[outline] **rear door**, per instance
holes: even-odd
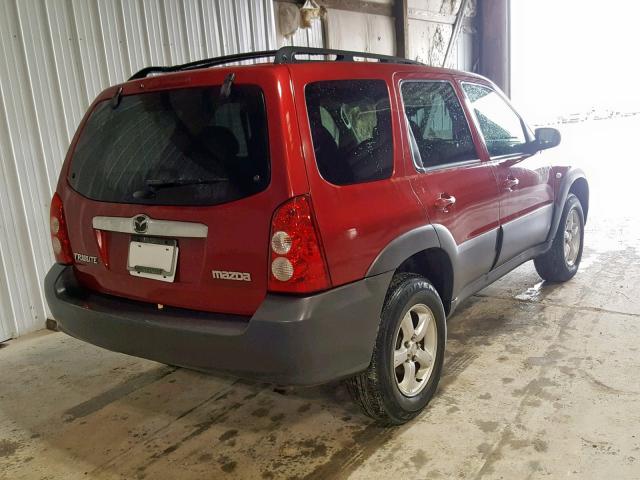
[[[335,286],[362,279],[378,254],[388,243],[407,231],[425,223],[424,213],[411,189],[408,179],[404,176],[401,145],[397,140],[400,135],[395,98],[391,96],[393,66],[360,62],[303,62],[290,66],[301,127],[300,131],[313,204],[332,281]]]
[[[431,223],[437,226],[441,243],[447,243],[457,249],[459,265],[454,283],[454,292],[459,292],[463,288],[489,271],[494,261],[499,220],[499,194],[493,168],[480,158],[468,120],[458,97],[459,93],[455,84],[448,75],[425,78],[418,74],[408,74],[397,77],[397,86],[405,116],[407,135],[407,157],[411,159],[411,182],[414,190],[426,209]]]
[[[89,288],[110,294],[158,304],[232,314],[251,315],[266,295],[268,242],[271,216],[276,207],[303,185],[293,186],[289,180],[297,176],[286,167],[295,149],[295,138],[281,127],[281,119],[291,107],[290,91],[281,86],[288,84],[288,71],[283,67],[239,67],[235,69],[210,70],[145,79],[126,85],[121,97],[117,94],[98,102],[85,123],[69,162],[63,199],[78,278]],[[221,86],[230,71],[236,74],[228,96],[222,93]]]
[[[553,212],[553,190],[548,163],[543,152],[532,155],[528,150],[528,143],[533,140],[533,134],[501,93],[490,86],[476,83],[463,82],[462,86],[484,141],[491,164],[495,166],[496,175],[500,191],[500,221],[503,232],[502,247],[496,265],[500,265],[522,252],[545,241],[550,228]]]

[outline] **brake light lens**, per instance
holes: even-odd
[[[62,201],[57,192],[52,197],[50,212],[50,224],[51,238],[53,250],[55,256],[56,262],[63,264],[69,264],[73,263],[73,255],[71,249],[66,225],[64,215]]]
[[[308,293],[327,289],[331,286],[325,259],[323,254],[310,200],[308,196],[304,195],[291,199],[279,207],[274,214],[271,227],[270,248],[269,290],[278,292],[299,293]]]

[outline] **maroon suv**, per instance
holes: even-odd
[[[588,184],[581,169],[550,163],[547,150],[560,142],[559,132],[551,128],[530,129],[493,83],[474,74],[429,67],[403,59],[369,54],[290,47],[275,51],[216,58],[173,67],[149,67],[135,74],[128,82],[105,89],[89,108],[70,146],[51,205],[51,236],[57,261],[45,279],[48,304],[63,332],[111,350],[204,371],[217,371],[283,385],[311,385],[344,378],[366,413],[386,423],[401,424],[419,413],[434,394],[443,365],[447,318],[465,298],[532,258],[540,275],[548,281],[566,281],[575,274],[580,264],[589,197]],[[258,59],[270,61],[246,66],[237,62]]]

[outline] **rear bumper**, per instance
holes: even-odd
[[[87,291],[78,285],[72,267],[55,264],[45,278],[45,291],[48,304],[61,330],[72,336],[107,349],[174,365],[206,371],[228,373],[236,376],[284,385],[314,385],[349,376],[367,368],[370,361],[377,332],[382,304],[393,272],[382,274],[311,296],[301,297],[268,294],[262,304],[252,317],[212,314],[190,310],[167,308],[158,311],[157,306]]]

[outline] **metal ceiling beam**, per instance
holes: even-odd
[[[316,0],[316,2],[319,6],[331,9],[350,11],[361,13],[380,15],[391,17],[393,16],[392,5],[379,3],[371,1],[357,0]],[[304,0],[273,0],[279,2],[296,4],[296,5],[301,6],[304,4]]]
[[[456,15],[451,15],[433,12],[424,9],[414,8],[408,8],[408,18],[412,20],[416,20],[425,21],[433,23],[452,25],[456,22]]]

